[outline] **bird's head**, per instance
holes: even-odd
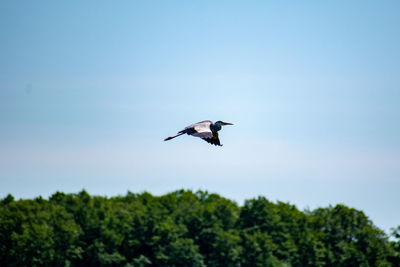
[[[231,123],[220,121],[218,121],[214,123],[217,125],[221,126],[230,125],[234,125]]]

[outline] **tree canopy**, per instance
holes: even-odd
[[[129,192],[124,196],[111,197],[91,196],[84,190],[76,194],[55,193],[48,199],[38,198],[31,200],[15,200],[11,194],[0,200],[0,266],[400,266],[400,226],[393,230],[392,239],[374,225],[363,212],[343,205],[331,206],[310,211],[300,211],[293,205],[281,202],[274,203],[263,197],[246,200],[243,206],[221,196],[202,191],[195,192],[183,190],[179,190],[162,196],[154,196],[146,192],[138,194]]]

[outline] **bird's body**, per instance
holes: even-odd
[[[220,121],[218,121],[215,123],[211,122],[213,121],[206,120],[188,126],[177,134],[177,135],[164,139],[164,141],[167,141],[184,134],[192,135],[193,136],[202,138],[202,139],[211,144],[218,146],[222,146],[219,139],[218,135],[218,131],[220,131],[221,130],[223,125],[233,125],[233,124]]]

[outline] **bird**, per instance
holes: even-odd
[[[182,135],[187,134],[192,136],[199,137],[207,142],[216,146],[222,146],[219,139],[218,133],[222,128],[222,126],[227,125],[234,125],[231,123],[220,121],[216,121],[214,124],[213,122],[209,120],[205,120],[188,126],[186,127],[182,130],[177,133],[177,135],[165,138],[164,141],[167,141]]]

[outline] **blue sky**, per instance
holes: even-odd
[[[178,189],[207,190],[235,200],[240,204],[246,199],[262,195],[272,200],[289,202],[302,209],[341,203],[364,211],[376,225],[386,231],[400,224],[400,215],[397,211],[400,200],[400,106],[400,22],[398,1],[270,1],[121,1],[114,3],[95,1],[57,3],[50,1],[2,1],[0,11],[0,198],[10,193],[19,198],[46,197],[57,191],[77,192],[84,188],[91,194],[112,196],[123,195],[128,191],[162,194]],[[229,121],[236,125],[224,128],[220,134],[223,148],[211,146],[199,139],[186,136],[167,142],[161,141],[188,125],[205,119]]]

